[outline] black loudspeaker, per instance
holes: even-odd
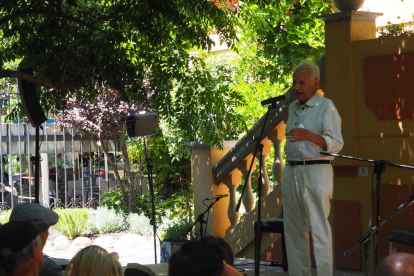
[[[155,113],[150,113],[130,115],[126,117],[126,126],[129,137],[146,136],[151,136],[156,134],[156,131],[158,127],[158,114],[154,112]]]
[[[149,268],[145,266],[141,265],[137,263],[129,263],[128,262],[127,267],[124,273],[125,276],[155,276],[155,273]]]
[[[47,120],[47,119],[37,97],[35,86],[33,83],[27,82],[19,78],[17,82],[18,84],[18,91],[19,91],[24,110],[29,121],[33,127],[37,127]],[[28,68],[20,68],[18,71],[26,73],[33,75],[33,70]]]

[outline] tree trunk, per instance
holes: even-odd
[[[124,171],[126,175],[126,184],[129,190],[129,194],[128,203],[127,207],[129,212],[133,212],[134,208],[135,190],[134,192],[133,182],[133,178],[130,169],[129,159],[127,149],[124,135],[123,134],[120,136],[121,144],[121,149],[123,157],[124,163]],[[120,122],[122,131],[124,128],[124,122]]]
[[[108,149],[104,142],[101,142],[100,145],[105,154],[108,158],[109,161],[114,169],[116,180],[120,183],[120,187],[123,198],[123,201],[124,205],[128,207],[128,199],[126,195],[125,189],[123,185],[114,161],[113,159],[109,154]],[[92,141],[96,144],[95,145],[99,147],[99,146],[95,137],[91,133],[87,133],[91,136]]]

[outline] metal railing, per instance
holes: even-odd
[[[64,207],[93,207],[100,203],[102,194],[109,189],[118,186],[113,170],[123,171],[123,163],[119,164],[115,157],[116,168],[110,168],[107,157],[102,155],[100,149],[92,142],[91,138],[83,135],[73,129],[57,130],[52,118],[41,125],[44,130],[40,130],[40,164],[41,168],[40,185],[40,200],[43,205],[51,208]],[[20,203],[27,202],[34,202],[34,173],[35,135],[36,129],[29,124],[20,120],[20,114],[18,120],[5,122],[5,115],[10,114],[11,102],[20,100],[18,94],[0,94],[0,106],[1,110],[0,119],[0,174],[0,210],[9,209]],[[102,142],[106,144],[110,153],[116,157],[120,147],[118,140],[107,137]]]

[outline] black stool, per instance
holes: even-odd
[[[398,229],[390,230],[389,233],[390,250],[389,253],[391,254],[396,253],[396,248],[393,248],[393,243],[398,243],[407,245],[412,246],[414,247],[414,228],[402,228]]]
[[[270,218],[272,219],[267,219],[261,220],[260,225],[260,231],[262,232],[273,233],[279,233],[281,234],[282,242],[282,263],[276,265],[282,266],[284,272],[288,272],[288,264],[286,252],[285,240],[284,233],[283,218]],[[257,238],[259,239],[255,239],[255,249],[257,245],[258,247],[258,252],[261,252],[260,248],[261,246],[261,236]],[[255,264],[259,264],[260,262],[260,254],[256,254],[255,257]],[[254,225],[255,233],[257,230],[257,222],[255,222]],[[258,265],[257,268],[259,267]]]

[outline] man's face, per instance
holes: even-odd
[[[312,97],[319,86],[319,80],[310,76],[310,71],[306,69],[304,69],[297,71],[293,76],[293,86],[296,99],[301,103],[299,104],[304,104]]]
[[[44,266],[45,261],[43,253],[43,249],[46,242],[47,241],[42,239],[42,244],[37,244],[37,241],[32,243],[31,248],[31,257],[32,255],[31,261],[31,265],[37,270],[38,270]]]

